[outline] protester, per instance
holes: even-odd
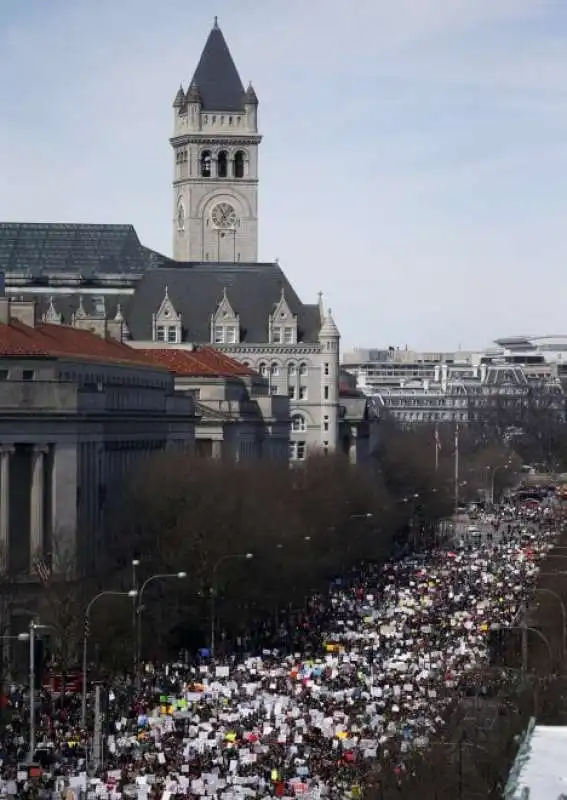
[[[41,777],[31,777],[21,765],[26,753],[27,705],[22,687],[11,687],[10,720],[1,739],[2,797],[139,798],[143,800],[208,797],[235,800],[247,798],[321,798],[358,797],[366,777],[380,759],[383,768],[402,776],[409,752],[424,747],[442,729],[448,708],[459,701],[468,676],[487,660],[487,634],[492,624],[511,626],[536,579],[539,563],[555,537],[553,518],[543,511],[527,520],[521,508],[510,506],[496,510],[491,535],[476,543],[463,541],[453,549],[436,549],[421,557],[411,556],[379,566],[366,565],[333,584],[326,595],[312,598],[284,629],[279,648],[211,660],[205,650],[190,664],[146,665],[140,685],[135,688],[131,679],[115,680],[108,688],[101,770],[93,776],[93,753],[79,724],[79,702],[71,697],[58,706],[48,694],[41,695],[36,760],[41,766]]]

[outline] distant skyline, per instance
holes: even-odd
[[[260,259],[278,259],[303,302],[315,302],[321,289],[341,331],[343,348],[400,346],[418,350],[479,350],[501,336],[567,334],[567,201],[567,1],[555,0],[360,0],[356,3],[289,0],[285,3],[255,0],[180,3],[169,0],[3,0],[0,34],[0,220],[18,221],[132,223],[145,245],[170,255],[172,247],[172,102],[180,82],[188,84],[216,14],[244,83],[252,80],[260,101]]]

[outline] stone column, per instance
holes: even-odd
[[[10,521],[10,459],[15,450],[14,446],[8,445],[2,445],[0,448],[0,573],[8,571],[9,562],[9,543]]]
[[[44,555],[44,511],[45,497],[44,474],[44,458],[49,449],[44,445],[35,445],[32,454],[32,473],[31,496],[30,525],[30,574],[35,574],[34,564],[38,559],[42,559]]]

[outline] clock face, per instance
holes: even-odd
[[[220,229],[231,229],[235,227],[237,220],[236,211],[228,202],[222,202],[213,207],[211,214],[211,218],[214,226]]]

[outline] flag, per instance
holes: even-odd
[[[41,582],[45,587],[48,583],[50,578],[50,570],[46,563],[41,559],[36,559],[33,563],[33,567]]]
[[[437,450],[437,451],[441,451],[442,447],[440,439],[439,430],[438,426],[436,426],[435,429],[435,435],[434,433],[435,439],[435,446]]]

